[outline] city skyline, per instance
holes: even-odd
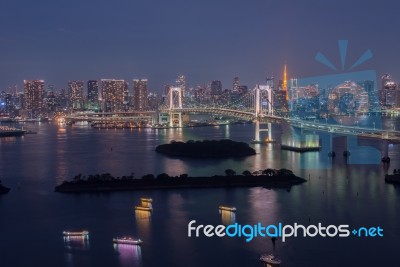
[[[20,87],[21,81],[40,79],[52,82],[56,88],[65,88],[65,81],[110,78],[125,78],[146,77],[151,83],[150,90],[161,91],[164,84],[172,83],[178,73],[190,78],[190,84],[194,85],[218,79],[224,84],[231,84],[231,77],[239,76],[244,84],[251,85],[262,82],[273,73],[277,76],[284,62],[290,66],[288,73],[289,77],[297,78],[328,74],[333,72],[314,60],[315,53],[321,51],[337,65],[340,59],[337,50],[337,39],[349,39],[348,62],[354,60],[368,48],[375,54],[373,59],[357,69],[375,69],[379,74],[390,73],[398,80],[400,69],[396,63],[400,60],[400,56],[397,52],[395,31],[400,19],[396,12],[400,4],[393,1],[385,1],[378,3],[374,1],[338,1],[323,3],[316,1],[258,1],[250,3],[239,1],[230,1],[229,6],[222,2],[206,1],[191,4],[178,0],[156,4],[142,1],[134,2],[121,0],[118,5],[99,0],[95,5],[73,1],[66,3],[44,3],[39,5],[28,2],[21,6],[11,2],[3,5],[0,13],[3,19],[0,34],[0,50],[3,56],[0,66],[0,89],[4,90],[16,84]],[[119,16],[111,20],[104,20],[103,15],[109,10],[118,10]],[[144,10],[132,16],[133,10]],[[390,42],[386,41],[388,33],[392,37]],[[184,8],[183,14],[177,7]]]
[[[392,0],[302,0],[209,0],[195,1],[103,0],[35,1],[22,0],[0,2],[0,222],[3,240],[0,244],[1,266],[74,266],[78,267],[101,266],[168,266],[215,267],[225,266],[314,267],[394,266],[397,261],[400,218],[400,60],[398,31],[400,2]]]

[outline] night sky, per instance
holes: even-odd
[[[375,57],[353,70],[375,69],[379,74],[389,72],[396,81],[400,81],[400,33],[400,1],[352,0],[149,0],[2,0],[0,5],[0,90],[4,90],[16,83],[21,91],[24,79],[44,79],[47,84],[55,84],[56,88],[66,88],[68,80],[83,80],[107,78],[121,78],[130,81],[134,78],[149,78],[149,90],[160,92],[164,84],[173,82],[178,74],[186,75],[189,86],[204,84],[217,79],[222,81],[224,88],[231,88],[233,76],[239,76],[242,82],[251,88],[273,72],[279,78],[283,70],[283,64],[287,62],[289,78],[341,73],[338,40],[343,39],[349,40],[345,72],[369,48]],[[340,70],[336,72],[313,60],[316,52],[323,52]]]

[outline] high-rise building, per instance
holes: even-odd
[[[177,77],[176,82],[176,87],[177,87],[181,88],[182,94],[183,97],[185,95],[186,85],[186,79],[184,75],[181,75]]]
[[[13,100],[12,94],[8,93],[6,93],[4,97],[4,102],[1,104],[4,105],[4,111],[9,114],[10,114],[14,111],[15,107]]]
[[[123,91],[124,99],[124,103],[125,105],[128,104],[129,100],[129,83],[127,82],[125,82],[124,87],[124,93]]]
[[[218,80],[213,80],[215,81],[212,81],[210,86],[211,90],[211,95],[215,96],[223,94],[222,93],[222,82]]]
[[[84,82],[82,81],[69,81],[68,84],[68,92],[70,103],[70,107],[71,107],[76,110],[80,110],[84,108],[84,101],[83,94]]]
[[[63,88],[62,87],[60,94],[56,96],[57,98],[57,102],[59,106],[60,109],[64,109],[67,108],[69,103],[67,94],[65,89]]]
[[[46,102],[47,110],[50,112],[54,112],[56,111],[57,103],[55,93],[53,91],[49,91],[47,94]]]
[[[373,80],[364,80],[362,81],[358,81],[357,84],[363,88],[365,88],[364,89],[368,96],[369,103],[370,109],[374,110],[375,109],[379,107],[379,97],[378,92],[375,87],[375,84]]]
[[[161,102],[161,95],[154,93],[149,93],[148,96],[148,106],[149,110],[157,110],[157,109]]]
[[[233,93],[237,93],[239,91],[240,83],[239,77],[234,77],[233,81],[233,85],[232,89]]]
[[[382,85],[379,95],[380,101],[380,105],[388,107],[392,107],[396,106],[397,102],[397,92],[396,87],[397,87],[396,83],[392,80],[392,77],[388,74],[384,74],[381,79]]]
[[[54,84],[49,84],[47,88],[47,91],[50,92],[55,92],[55,88]]]
[[[98,81],[96,80],[89,80],[87,83],[87,94],[88,101],[93,103],[97,103],[99,99],[99,88]]]
[[[89,80],[87,83],[87,93],[88,109],[93,110],[98,110],[99,108],[99,88],[98,81],[96,80]]]
[[[381,90],[383,90],[386,85],[386,83],[391,82],[392,82],[392,78],[391,75],[386,73],[387,74],[384,74],[381,78]]]
[[[147,89],[148,81],[147,79],[135,79],[133,80],[134,90],[134,109],[138,111],[144,111],[148,109],[148,93]]]
[[[44,101],[45,88],[45,84],[44,80],[24,80],[24,90],[25,106],[24,106],[27,113],[28,118],[37,118],[41,116],[44,111],[45,104]]]
[[[107,112],[113,112],[122,111],[124,108],[124,96],[125,82],[124,80],[108,79],[102,79],[101,82],[102,92],[102,96],[103,110]]]
[[[274,104],[274,109],[278,114],[282,115],[287,112],[288,112],[288,101],[286,100],[287,96],[287,92],[283,90],[277,90],[276,92],[275,90],[273,102]]]

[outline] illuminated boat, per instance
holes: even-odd
[[[140,239],[134,239],[131,237],[123,237],[121,238],[113,238],[113,243],[116,244],[133,245],[139,245],[143,243],[144,242]]]
[[[89,232],[85,230],[83,231],[63,231],[64,238],[65,237],[88,237],[89,233]]]
[[[224,206],[220,205],[222,206],[219,206],[220,211],[221,210],[235,212],[236,211],[236,207],[232,207]]]
[[[152,211],[152,207],[137,206],[135,206],[135,210],[144,211],[150,211],[151,212]]]
[[[27,132],[24,130],[19,129],[12,127],[4,126],[0,126],[0,137],[11,137],[16,136],[16,137],[24,135]]]
[[[143,202],[152,203],[152,199],[150,198],[141,198],[141,200],[140,198],[141,202]]]
[[[274,256],[272,255],[261,255],[260,260],[261,261],[273,266],[278,266],[280,265],[282,261]]]

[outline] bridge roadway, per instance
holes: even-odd
[[[284,118],[291,126],[307,130],[311,130],[343,135],[351,135],[369,138],[389,140],[393,141],[400,142],[400,131],[381,129],[377,129],[354,126],[339,125],[310,121],[288,118]]]
[[[132,117],[134,116],[114,117],[96,117],[72,116],[68,116],[64,118],[67,121],[72,121],[76,122],[80,121],[97,122],[129,122],[145,120],[151,120],[154,118],[151,116],[138,116]]]
[[[222,108],[198,108],[192,107],[194,108],[174,108],[171,112],[175,112],[180,113],[178,112],[187,113],[202,113],[220,115],[230,116],[232,117],[251,120],[254,119],[254,112],[249,111],[237,110],[228,109]],[[169,110],[162,110],[162,112],[169,112],[171,111]]]
[[[192,108],[174,108],[173,110],[165,109],[158,112],[168,113],[171,112],[180,113],[202,113],[229,116],[249,120],[254,120],[256,119],[261,122],[265,122],[280,123],[284,121],[290,124],[291,126],[301,128],[303,129],[342,135],[352,135],[377,139],[382,139],[400,142],[400,131],[367,128],[361,127],[331,124],[297,119],[272,115],[262,115],[256,118],[254,113],[250,110],[236,110],[224,108],[198,108],[194,107]],[[76,113],[70,116],[64,117],[68,121],[111,121],[118,122],[127,121],[150,120],[158,113],[155,111],[136,111],[132,112],[110,112],[102,113],[88,112]]]

